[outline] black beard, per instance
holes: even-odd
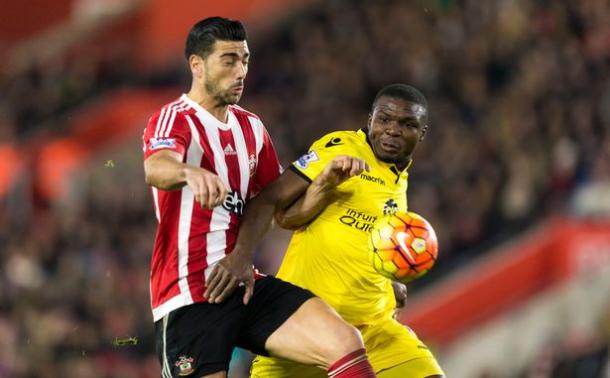
[[[239,98],[237,100],[233,100],[230,96],[225,93],[220,93],[222,94],[218,94],[214,95],[214,99],[221,105],[223,106],[230,105],[234,105],[238,102]]]
[[[228,93],[228,91],[221,91],[214,83],[206,82],[205,87],[207,92],[211,94],[215,101],[217,101],[221,106],[232,105],[236,104],[240,99],[234,100]]]

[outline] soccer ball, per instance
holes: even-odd
[[[385,277],[404,283],[409,282],[424,275],[435,263],[438,253],[438,244],[435,232],[431,225],[421,216],[412,212],[398,212],[383,217],[373,226],[369,240],[370,246],[370,256],[374,269]]]

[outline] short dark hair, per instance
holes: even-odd
[[[425,97],[419,90],[412,86],[404,84],[396,83],[398,84],[391,84],[384,87],[377,93],[372,105],[373,110],[379,98],[384,97],[390,97],[403,99],[420,105],[427,109],[428,105],[427,101]]]
[[[191,55],[195,54],[204,58],[211,53],[214,44],[216,40],[233,41],[245,41],[247,38],[247,34],[243,25],[240,21],[227,19],[222,17],[209,17],[198,22],[192,27],[187,37],[185,45],[185,56],[187,61]]]

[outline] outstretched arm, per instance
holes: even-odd
[[[334,188],[351,177],[360,174],[364,169],[368,169],[368,165],[363,160],[347,156],[337,156],[331,161],[314,181],[312,188],[307,180],[294,172],[287,170],[275,181],[268,186],[246,206],[246,210],[241,222],[240,229],[235,248],[232,253],[221,260],[213,270],[206,282],[207,290],[204,294],[210,303],[219,303],[231,294],[237,285],[243,282],[246,286],[246,291],[243,303],[247,303],[252,294],[253,284],[253,277],[251,273],[255,248],[270,227],[273,217],[277,210],[289,208],[291,204],[299,206],[291,211],[287,219],[295,224],[303,221],[308,222],[320,212],[331,195]],[[299,205],[294,202],[307,191],[312,197],[303,199],[303,203]]]
[[[296,230],[304,226],[317,217],[327,205],[336,200],[337,196],[336,187],[349,178],[356,175],[369,168],[365,161],[352,157],[344,155],[338,155],[325,168],[310,184],[304,194],[295,202],[286,208],[276,207],[275,219],[279,226],[286,229]]]
[[[296,230],[306,225],[316,218],[319,213],[329,204],[334,200],[335,196],[334,188],[323,180],[321,174],[309,185],[304,193],[292,204],[285,208],[276,208],[275,215],[275,221],[281,228],[292,230]]]

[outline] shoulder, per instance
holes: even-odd
[[[164,123],[174,122],[177,120],[183,120],[185,115],[190,114],[196,111],[185,101],[180,97],[173,101],[163,105],[160,109],[153,113],[149,120],[149,123],[153,122],[158,123]]]
[[[314,144],[315,147],[320,148],[327,148],[342,149],[340,150],[352,148],[362,143],[360,136],[358,135],[356,131],[350,131],[336,131],[326,134],[317,140]]]
[[[163,106],[149,118],[145,133],[156,138],[160,137],[165,138],[178,134],[188,134],[191,132],[185,115],[194,114],[195,110],[187,103],[181,99],[176,100]]]

